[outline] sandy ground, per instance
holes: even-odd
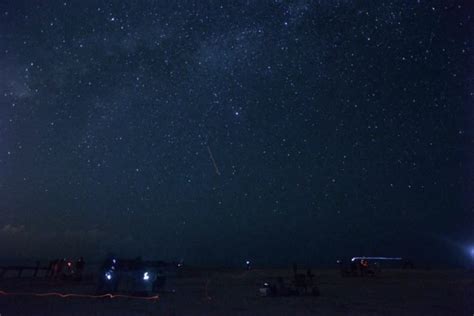
[[[201,271],[168,280],[167,288],[170,292],[162,294],[158,301],[145,301],[123,298],[111,299],[14,296],[0,296],[0,316],[22,315],[205,315],[394,315],[474,315],[474,274],[463,271],[383,271],[379,276],[371,278],[342,278],[336,270],[314,271],[321,293],[320,297],[259,297],[258,287],[265,281],[272,281],[276,276],[290,277],[289,271],[277,270],[257,270],[247,271],[228,270],[226,271]],[[0,281],[0,289],[4,291],[19,292],[29,292],[94,293],[95,285],[92,280],[80,285],[71,285],[39,279],[23,278],[24,279],[8,278]]]

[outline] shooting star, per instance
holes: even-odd
[[[211,150],[208,144],[207,147],[209,154],[211,160],[215,169],[216,174],[220,176],[221,174],[214,158]]]

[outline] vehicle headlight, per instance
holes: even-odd
[[[149,272],[145,272],[143,275],[143,279],[144,281],[148,281],[150,278]]]

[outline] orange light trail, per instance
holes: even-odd
[[[70,293],[66,294],[54,292],[43,293],[23,292],[8,292],[0,290],[0,296],[21,296],[44,297],[48,297],[71,298],[84,298],[95,299],[106,298],[115,299],[120,298],[133,299],[140,300],[153,301],[159,300],[159,295],[151,296],[137,296],[118,294],[111,294],[109,293],[101,295],[96,295],[80,294]]]

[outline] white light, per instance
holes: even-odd
[[[404,260],[400,257],[354,257],[350,260],[353,262],[357,260],[382,260],[395,261],[399,261]]]
[[[147,281],[151,278],[150,277],[148,272],[145,272],[143,276],[143,280],[146,281]]]
[[[111,272],[107,272],[106,271],[105,276],[107,280],[111,280],[112,279],[112,275]]]
[[[250,261],[247,260],[246,263],[248,266],[250,263]]]

